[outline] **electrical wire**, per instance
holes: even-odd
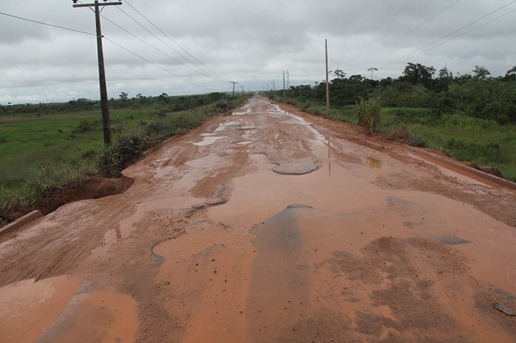
[[[190,80],[171,71],[165,68],[136,53],[116,42],[105,36],[103,38],[118,47],[133,55],[146,62],[173,76],[177,77],[187,82],[202,88],[212,91],[216,91],[216,90],[205,86]]]
[[[438,12],[422,22],[402,35],[394,39],[378,50],[369,55],[362,59],[360,60],[363,61],[367,60],[370,58],[376,55],[387,48],[391,46],[398,41],[412,33],[430,21],[446,11],[450,8],[462,0],[456,0],[451,4],[442,9]]]
[[[407,57],[426,49],[442,40],[447,38],[459,32],[468,27],[473,25],[499,11],[515,3],[515,0],[502,6],[459,28],[443,36],[438,39],[419,48],[403,56],[381,66],[381,68],[394,64]],[[490,23],[501,18],[502,17],[511,13],[516,10],[512,10],[485,23],[459,35],[445,42],[438,46],[448,43],[448,42],[466,34]]]
[[[211,91],[215,91],[215,89],[210,88],[196,82],[192,81],[169,70],[162,67],[157,64],[114,41],[110,39],[105,36],[103,36],[104,39],[135,56],[148,63],[164,71],[169,74],[179,78],[187,82]],[[195,72],[199,73],[200,72],[192,68],[188,65],[149,43],[143,39],[135,35],[120,25],[103,15],[101,17],[128,34],[142,42],[153,49],[161,53],[176,62],[186,67]],[[135,19],[129,16],[131,19],[141,26]],[[203,76],[210,77],[210,75],[202,74]],[[78,2],[82,4],[79,0]]]
[[[51,27],[69,31],[86,35],[97,36],[96,34],[79,30],[62,26],[47,23],[31,19],[18,16],[10,14],[4,12],[0,12],[0,15],[2,15],[16,19],[33,23]]]
[[[216,91],[215,89],[207,87],[203,85],[188,79],[160,66],[157,64],[126,48],[120,44],[105,36],[103,36],[104,39],[133,55],[156,67],[169,74],[185,81],[199,87],[212,91]],[[6,13],[0,11],[0,15],[2,15],[16,19],[42,25],[83,34],[97,37],[97,35],[92,33],[87,32],[66,27],[58,25],[51,24],[40,21],[22,17]]]
[[[143,18],[148,22],[157,30],[162,34],[169,40],[183,51],[200,65],[206,68],[206,70],[211,72],[212,74],[217,75],[221,77],[223,77],[223,76],[214,71],[207,66],[198,59],[174,40],[161,29],[145,16],[128,1],[126,0],[125,3],[129,6]],[[227,81],[220,79],[225,82]]]
[[[173,47],[165,42],[164,40],[159,37],[154,33],[147,28],[132,16],[125,11],[119,7],[117,6],[118,9],[127,16],[138,25],[141,27],[150,34],[157,39],[163,44],[180,56],[188,62],[193,64],[194,66],[198,68],[197,72],[205,76],[213,79],[217,79],[217,78],[211,75],[190,61],[179,52]],[[186,66],[185,62],[180,61],[178,62]]]
[[[102,15],[102,18],[126,33],[145,44],[151,48],[159,52],[165,56],[178,63],[186,67],[192,71],[197,73],[199,72],[188,65],[185,64],[181,61],[162,50],[156,47],[145,40],[132,33],[128,30],[123,27],[110,19]],[[205,76],[209,76],[207,75],[203,74]]]
[[[442,43],[436,46],[429,49],[428,50],[439,47],[448,43],[449,42],[454,40],[469,33],[489,24],[516,11],[516,9],[514,9],[510,11],[492,19],[467,31],[460,34],[454,37],[449,39]]]

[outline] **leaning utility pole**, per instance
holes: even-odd
[[[104,59],[103,52],[102,35],[101,31],[100,12],[101,12],[100,7],[116,5],[122,5],[121,1],[108,3],[104,0],[104,3],[99,4],[98,0],[96,0],[91,4],[77,4],[78,0],[73,0],[73,8],[82,7],[94,7],[95,19],[96,23],[97,46],[100,90],[102,114],[104,143],[107,146],[111,145],[111,134],[108,99],[106,80]]]
[[[326,106],[328,111],[330,107],[329,82],[329,78],[328,61],[328,50],[327,39],[325,39],[325,51],[326,69]]]
[[[234,98],[235,94],[235,85],[239,83],[234,81],[228,81],[233,84],[233,91],[232,95]]]

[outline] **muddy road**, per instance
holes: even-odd
[[[244,106],[227,115],[216,117],[191,133],[169,141],[123,173],[135,182],[124,194],[71,203],[13,233],[0,237],[0,342],[422,342],[516,342],[516,197],[514,191],[448,166],[444,156],[438,165],[424,159],[418,151],[377,137],[366,137],[354,126],[318,118],[255,96]]]

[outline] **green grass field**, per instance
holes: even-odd
[[[202,96],[180,97],[181,107],[176,104],[171,96],[167,105],[153,103],[111,109],[110,114],[113,144],[109,149],[104,149],[100,109],[84,111],[53,112],[46,110],[44,114],[38,112],[32,113],[0,114],[0,225],[34,208],[40,198],[50,196],[55,188],[66,187],[67,183],[90,174],[100,174],[108,176],[117,176],[122,168],[138,158],[143,149],[148,149],[154,144],[175,134],[186,132],[211,116],[238,106],[245,98],[228,99],[224,94],[217,96]],[[125,155],[113,165],[106,165],[106,161],[113,161],[112,156],[123,155],[115,149],[123,150]],[[128,136],[133,143],[137,139],[139,146],[126,148]],[[198,106],[186,109],[188,103],[198,104]]]

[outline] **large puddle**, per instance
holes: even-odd
[[[22,281],[11,284],[0,289],[0,338],[0,342],[33,342],[49,329],[54,322],[68,305],[72,298],[76,290],[80,285],[80,279],[67,276],[61,276],[42,280],[36,282],[32,279]]]

